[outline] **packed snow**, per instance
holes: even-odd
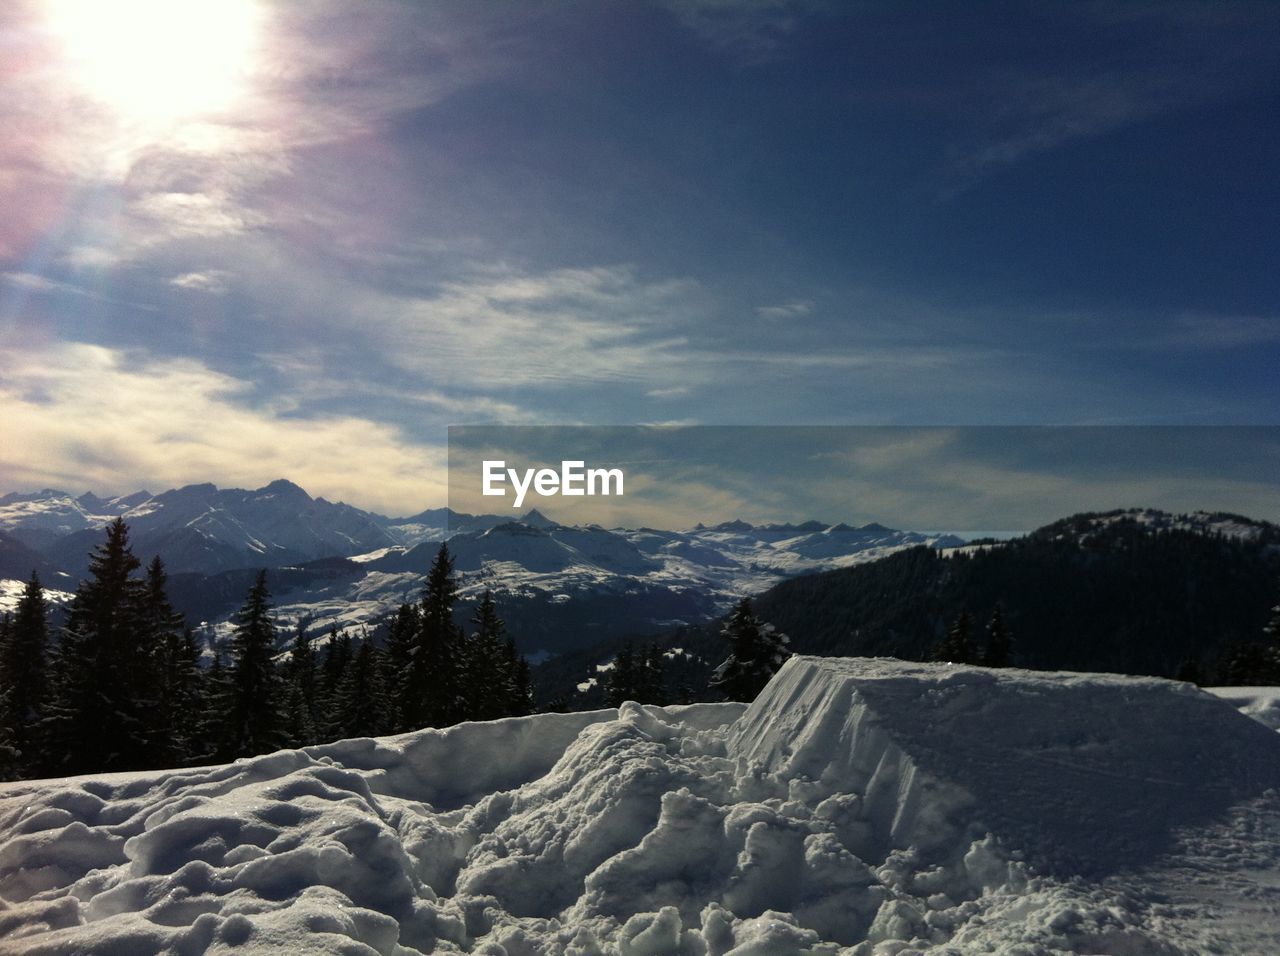
[[[253,952],[560,954],[567,956],[785,956],[789,954],[1084,953],[1274,952],[1280,950],[1280,736],[1215,696],[1173,681],[1103,675],[1034,673],[879,660],[792,658],[755,702],[540,715],[287,751],[214,767],[2,785],[0,798],[0,953],[203,953],[241,946]]]

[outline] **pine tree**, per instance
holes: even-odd
[[[399,703],[404,720],[410,728],[448,726],[460,719],[463,694],[459,664],[459,637],[451,615],[458,590],[453,574],[453,562],[446,544],[442,544],[430,569],[421,604],[420,626],[410,659]]]
[[[1263,635],[1266,661],[1259,676],[1260,681],[1269,684],[1280,683],[1280,603],[1271,609],[1271,615],[1263,630]]]
[[[605,684],[606,699],[610,707],[618,707],[627,700],[637,700],[638,668],[635,650],[631,642],[626,642],[619,650],[609,671]]]
[[[35,772],[37,765],[37,737],[34,729],[42,718],[47,702],[47,650],[48,638],[47,605],[37,573],[33,571],[11,619],[6,615],[3,630],[0,634],[0,779],[12,779]]]
[[[307,620],[300,620],[296,626],[285,675],[286,686],[285,699],[286,732],[292,747],[302,747],[318,742],[314,708],[315,704],[316,678],[315,656],[308,630]]]
[[[945,638],[933,652],[932,659],[936,661],[964,664],[976,663],[976,653],[971,635],[972,623],[967,610],[962,609],[953,621]]]
[[[97,770],[136,769],[150,765],[154,740],[155,653],[142,639],[149,633],[144,582],[133,576],[141,565],[129,546],[127,525],[119,518],[107,530],[106,541],[91,554],[89,577],[80,585],[67,613],[67,619],[54,661],[50,705],[40,727],[46,772],[72,774]]]
[[[315,694],[314,721],[318,739],[323,740],[341,739],[342,734],[342,722],[340,710],[340,691],[353,657],[352,639],[345,630],[340,633],[334,624],[330,629],[323,660],[320,667],[320,680]]]
[[[509,716],[525,716],[534,713],[534,702],[531,671],[527,660],[518,651],[514,640],[508,637],[505,643],[504,654],[509,671],[514,675],[511,684],[511,696],[507,703],[507,712]]]
[[[223,662],[223,655],[216,646],[211,646],[212,660],[199,683],[198,714],[195,733],[190,745],[190,756],[188,762],[201,764],[215,762],[222,754],[224,743],[228,736],[228,708],[231,698],[230,676]]]
[[[789,638],[755,616],[749,598],[743,598],[729,617],[720,633],[730,645],[730,656],[715,669],[709,686],[729,700],[752,701],[790,655]]]
[[[655,643],[644,646],[638,658],[638,668],[636,692],[636,700],[641,703],[662,705],[665,701],[664,679],[665,660],[659,646]]]
[[[150,669],[155,676],[155,706],[148,721],[151,740],[149,750],[153,766],[177,766],[192,756],[192,744],[196,731],[191,718],[197,712],[198,680],[198,650],[181,614],[173,609],[166,594],[167,576],[162,561],[157,555],[148,567],[144,596],[144,623],[141,638],[151,654]]]
[[[374,736],[382,731],[382,701],[377,654],[372,642],[366,635],[345,671],[337,695],[337,708],[342,738]]]
[[[266,571],[262,570],[258,574],[237,617],[233,636],[227,735],[223,752],[230,758],[266,753],[286,744],[283,714],[281,710],[281,682],[274,663],[275,626],[271,616]]]
[[[12,718],[7,716],[11,706],[7,699],[10,686],[4,679],[3,669],[0,667],[0,781],[16,779],[23,775],[22,752],[13,740],[11,731],[7,729]],[[0,619],[0,661],[5,657],[5,650],[10,640],[11,616],[7,611]]]
[[[1005,623],[1001,604],[996,604],[986,629],[987,639],[983,662],[985,666],[993,668],[1003,668],[1011,666],[1013,655],[1013,640]]]
[[[472,621],[474,632],[467,644],[466,664],[467,718],[475,720],[493,720],[510,715],[517,692],[515,685],[516,675],[506,653],[505,624],[498,615],[491,593],[486,591],[476,608]]]
[[[400,733],[411,729],[402,710],[402,703],[406,698],[406,681],[421,625],[420,613],[417,605],[405,603],[401,605],[389,626],[385,650],[382,658],[384,691],[386,700],[386,723],[389,732]]]

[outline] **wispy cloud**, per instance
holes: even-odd
[[[1174,318],[1170,331],[1159,339],[1158,344],[1181,349],[1228,349],[1280,343],[1280,316],[1232,315],[1215,315],[1187,313]]]
[[[836,5],[829,0],[665,0],[664,5],[676,15],[682,24],[721,51],[743,65],[752,66],[770,62],[786,55],[791,37],[803,16],[832,9]]]
[[[684,279],[642,281],[629,267],[599,267],[534,273],[504,269],[445,284],[436,295],[400,298],[376,297],[369,305],[370,335],[391,364],[483,388],[564,387],[572,384],[638,382],[656,388],[683,387],[692,371],[687,356],[688,339],[684,331],[698,315],[704,294],[695,281]]]
[[[756,314],[762,318],[769,319],[786,319],[804,317],[813,311],[814,303],[810,300],[804,299],[773,305],[756,307]]]
[[[175,276],[169,280],[169,284],[175,287],[218,295],[225,294],[229,289],[230,274],[223,270],[208,270],[200,272],[190,272]]]

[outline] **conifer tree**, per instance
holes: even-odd
[[[1013,639],[1004,620],[1003,610],[1000,604],[996,604],[986,630],[987,635],[986,648],[983,657],[983,665],[993,668],[1003,668],[1011,666],[1013,657]]]
[[[106,541],[92,552],[88,578],[81,583],[67,612],[67,619],[54,661],[51,702],[40,729],[47,773],[72,774],[94,770],[136,769],[148,765],[153,744],[155,650],[140,638],[147,634],[145,584],[133,575],[141,565],[129,546],[127,525],[120,518],[107,528]]]
[[[189,747],[190,755],[187,762],[200,764],[215,762],[221,756],[228,733],[228,707],[231,697],[230,677],[219,648],[211,646],[212,660],[199,683],[198,714],[195,733]]]
[[[400,701],[400,707],[405,721],[410,728],[448,726],[460,719],[463,693],[458,657],[458,633],[451,617],[458,587],[453,576],[453,562],[446,544],[442,544],[428,574],[421,605],[420,626],[409,663]]]
[[[491,593],[486,591],[476,608],[472,621],[474,632],[467,644],[466,660],[468,700],[467,717],[474,720],[492,720],[510,715],[517,694],[515,670],[507,654],[504,623],[498,615]]]
[[[421,622],[418,605],[405,603],[401,605],[389,626],[385,650],[382,656],[383,682],[386,705],[386,723],[389,732],[398,733],[411,729],[403,712],[402,702],[406,699],[406,684]]]
[[[224,752],[230,758],[264,753],[286,744],[284,722],[281,708],[281,682],[274,663],[275,625],[271,617],[266,570],[258,573],[237,618],[232,640],[232,661],[229,681],[228,724]]]
[[[972,623],[967,610],[962,609],[953,620],[946,637],[937,647],[932,656],[932,660],[961,664],[971,664],[976,662],[976,653],[971,635]]]
[[[47,605],[37,572],[33,572],[23,591],[13,617],[6,616],[0,634],[0,779],[11,779],[35,773],[37,765],[37,740],[35,729],[42,717],[47,703],[47,652],[48,636]]]
[[[749,598],[743,598],[729,617],[720,633],[730,645],[730,656],[715,669],[709,686],[729,700],[752,701],[790,655],[788,637],[754,615]]]
[[[632,643],[628,641],[620,648],[608,673],[605,684],[605,695],[609,706],[618,707],[627,700],[637,700],[638,670],[636,653]]]
[[[1267,662],[1265,668],[1266,673],[1261,676],[1269,683],[1280,682],[1280,603],[1271,608],[1269,620],[1263,629],[1263,633]]]
[[[372,642],[366,635],[345,671],[337,694],[337,708],[342,738],[373,736],[382,732],[382,702],[378,656]]]
[[[286,731],[291,746],[302,747],[318,742],[318,737],[314,712],[316,684],[315,656],[310,637],[307,620],[300,620],[296,626],[285,673],[286,689],[285,698]]]
[[[665,661],[659,646],[655,643],[644,646],[638,658],[638,667],[636,693],[636,700],[641,703],[662,705],[665,701],[664,681]]]
[[[525,716],[533,713],[534,705],[531,671],[527,660],[518,651],[514,640],[508,637],[505,643],[504,654],[508,668],[513,675],[511,683],[511,696],[507,704],[507,715],[512,716]]]
[[[139,637],[149,649],[151,660],[149,670],[153,673],[155,705],[148,721],[151,740],[149,750],[152,766],[174,766],[183,763],[191,754],[195,729],[191,720],[197,710],[198,682],[198,650],[181,614],[174,610],[167,596],[167,576],[161,558],[156,556],[148,567],[144,593],[144,623]]]
[[[331,626],[323,660],[319,668],[320,674],[313,712],[316,731],[320,740],[331,740],[340,738],[342,734],[340,707],[340,691],[353,655],[352,640],[346,630],[339,632],[335,624]]]
[[[16,779],[23,775],[22,752],[12,739],[11,733],[8,729],[11,718],[6,715],[11,705],[6,701],[8,686],[4,680],[3,668],[0,668],[0,781]],[[11,615],[7,611],[0,618],[0,661],[4,656],[4,650],[10,639]]]

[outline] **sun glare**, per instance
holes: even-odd
[[[260,11],[254,0],[46,0],[47,23],[62,47],[71,79],[88,94],[110,109],[122,123],[149,128],[160,127],[227,111],[245,94],[254,56]]]

